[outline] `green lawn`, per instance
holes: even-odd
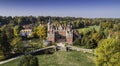
[[[75,51],[71,51],[73,52],[55,52],[54,54],[48,55],[39,55],[37,56],[39,60],[39,66],[95,66],[93,59],[93,55],[91,54],[85,53],[87,54]],[[16,66],[19,61],[19,59],[12,61],[5,64],[1,65],[0,66]]]
[[[90,30],[94,28],[95,28],[96,31],[99,31],[100,27],[101,26],[90,26],[86,28],[83,28],[77,29],[79,33],[84,32],[88,30]]]
[[[0,66],[17,66],[18,63],[20,59],[16,59],[16,60],[11,61],[1,65]]]
[[[95,28],[98,32],[100,28],[100,27],[101,26],[89,26],[89,28]]]

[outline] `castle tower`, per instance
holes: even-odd
[[[55,43],[55,32],[53,30],[51,31],[46,35],[48,36],[47,39],[53,43],[54,41]]]
[[[47,39],[53,43],[54,41],[55,43],[55,34],[52,24],[51,26],[51,21],[49,17],[48,23],[47,34]]]
[[[68,25],[66,33],[66,42],[69,44],[73,44],[73,30],[71,30],[71,27],[72,26]]]

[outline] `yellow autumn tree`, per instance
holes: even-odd
[[[120,43],[119,39],[118,39],[108,38],[110,39],[105,39],[99,42],[98,47],[96,49],[96,56],[95,61],[96,59],[96,65],[99,66],[120,66]]]
[[[36,32],[40,39],[46,39],[47,31],[46,26],[38,26],[37,28],[37,32]]]

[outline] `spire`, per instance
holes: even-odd
[[[51,20],[49,16],[48,24],[49,23],[51,23]]]
[[[49,32],[50,28],[51,21],[49,16],[48,23],[48,30]]]

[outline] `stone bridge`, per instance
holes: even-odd
[[[34,50],[27,52],[24,53],[26,54],[30,54],[34,55],[38,54],[51,53],[54,51],[55,51],[56,47],[57,46],[50,46],[48,47],[43,48],[35,50]]]

